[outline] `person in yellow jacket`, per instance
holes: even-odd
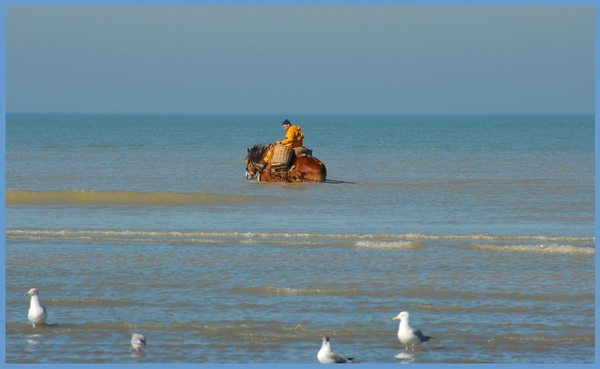
[[[282,124],[282,128],[287,132],[283,140],[274,142],[275,145],[280,144],[293,148],[303,146],[303,140],[304,136],[299,125],[292,125],[288,119],[285,119]],[[271,158],[273,151],[273,145],[263,159],[258,165],[262,170],[269,162]]]

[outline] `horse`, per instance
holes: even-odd
[[[299,157],[294,155],[292,160],[289,166],[281,171],[271,170],[271,166],[269,162],[264,169],[260,169],[257,164],[261,161],[266,153],[270,148],[272,144],[258,144],[253,147],[247,149],[247,155],[244,161],[246,165],[246,179],[250,180],[255,179],[266,182],[285,182],[289,183],[298,182],[312,182],[317,183],[326,181],[327,171],[325,165],[317,158],[310,156],[303,156]]]

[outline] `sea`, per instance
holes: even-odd
[[[333,351],[363,364],[428,364],[469,363],[514,364],[595,364],[595,115],[104,115],[6,114],[5,303],[5,363],[206,364],[316,364],[323,336],[329,336]],[[265,183],[246,179],[244,159],[250,146],[283,139],[283,119],[301,126],[306,147],[327,166],[326,183]],[[397,339],[398,321],[391,319],[403,311],[410,312],[410,324],[432,338],[420,345],[405,347]],[[45,325],[33,327],[27,319],[30,299],[24,294],[34,286],[49,314]],[[131,334],[142,333],[148,341],[142,352],[130,351]]]

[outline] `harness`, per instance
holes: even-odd
[[[258,177],[260,173],[256,165],[256,163],[252,162],[253,163],[248,163],[246,169],[246,173],[247,173],[246,177],[248,180],[252,180]],[[250,173],[249,169],[251,168],[253,169],[253,173],[251,177],[248,177],[248,173]]]
[[[247,165],[246,172],[250,173],[249,168],[253,169],[252,176],[249,178],[246,176],[248,180],[252,180],[256,179],[260,181],[260,175],[265,169],[260,170],[256,163],[252,162]],[[282,178],[288,178],[288,172],[296,166],[292,165],[292,166],[286,168],[282,168],[279,170],[274,170],[268,171],[270,175],[275,177]]]
[[[260,180],[260,172],[263,170],[259,170],[259,169],[256,162],[252,161],[250,157],[248,157],[248,163],[246,169],[246,173],[247,173],[246,177],[248,180],[252,180],[258,177],[258,180]],[[259,160],[259,161],[263,159],[273,144],[269,144],[264,152],[261,156]],[[251,168],[253,169],[253,173],[251,177],[249,179],[248,177],[249,169]]]
[[[260,174],[266,169],[260,169],[255,161],[251,161],[248,157],[248,163],[246,169],[246,174],[247,172],[246,179],[251,180],[257,179],[256,180],[260,181]],[[271,176],[276,177],[280,179],[288,179],[289,176],[288,173],[290,171],[296,166],[292,165],[287,167],[279,168],[268,171]],[[267,148],[260,158],[259,160],[263,159],[271,148],[272,144],[268,144]],[[252,169],[252,176],[248,177],[250,170],[248,169]]]

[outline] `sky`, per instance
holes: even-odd
[[[593,6],[538,5],[534,6],[354,5],[291,5],[77,6],[8,5],[5,10],[6,113],[279,114],[593,114],[595,101],[595,10]]]

